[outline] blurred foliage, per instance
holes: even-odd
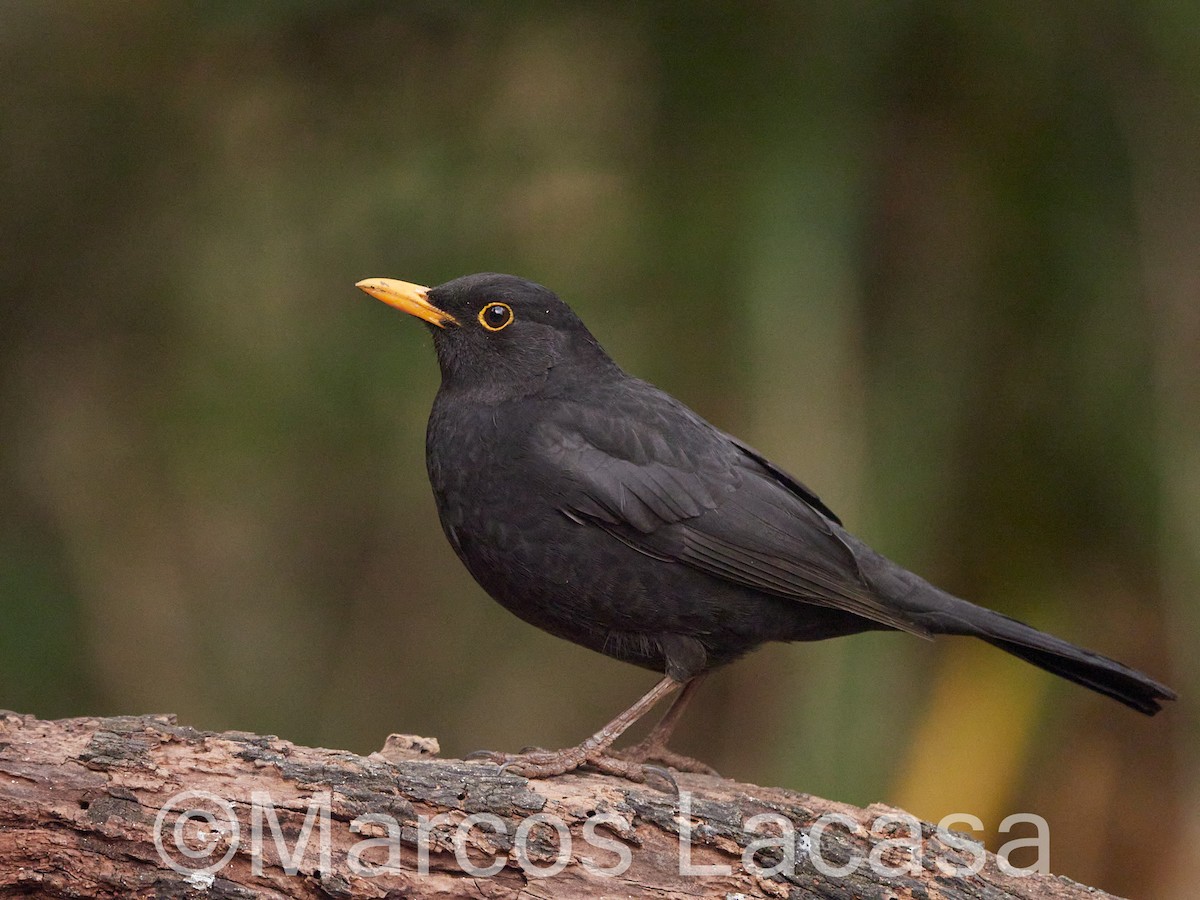
[[[709,680],[678,741],[731,775],[859,801],[897,802],[928,818],[971,811],[993,829],[1009,811],[1036,811],[1051,821],[1054,871],[1138,897],[1190,897],[1200,829],[1196,642],[1200,560],[1200,7],[1177,1],[1075,5],[821,2],[802,4],[307,3],[10,3],[0,13],[5,86],[0,93],[0,284],[0,705],[47,716],[173,711],[196,727],[246,729],[369,752],[393,729],[439,736],[446,752],[574,743],[643,690],[648,676],[535,632],[492,605],[461,569],[440,535],[423,468],[423,426],[438,378],[423,330],[352,290],[357,279],[383,274],[433,284],[471,271],[507,270],[544,282],[569,299],[623,366],[660,384],[800,475],[879,549],[950,589],[1142,667],[1178,687],[1185,700],[1153,722],[969,643],[872,634],[814,646],[770,647]]]

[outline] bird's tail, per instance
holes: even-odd
[[[869,581],[913,624],[931,634],[967,635],[977,637],[1006,652],[1054,674],[1116,700],[1146,715],[1153,715],[1162,709],[1162,702],[1176,699],[1176,695],[1170,688],[1123,664],[1092,651],[1076,646],[1012,618],[953,596],[881,556],[857,539],[843,532],[843,537]]]
[[[1123,664],[1095,652],[1079,647],[1004,615],[944,594],[952,603],[945,603],[930,619],[931,630],[943,633],[973,635],[1006,652],[1054,674],[1116,700],[1146,715],[1153,715],[1161,710],[1163,701],[1176,699],[1176,694],[1170,688]]]

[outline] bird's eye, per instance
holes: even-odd
[[[514,315],[511,307],[503,303],[490,303],[482,308],[478,316],[479,321],[484,328],[493,332],[502,330],[513,321]]]

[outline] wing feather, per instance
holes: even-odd
[[[685,564],[718,578],[778,596],[846,611],[900,630],[928,637],[930,632],[885,601],[864,576],[857,556],[835,516],[809,489],[744,445],[715,428],[666,395],[652,388],[635,409],[622,411],[619,401],[603,408],[565,403],[543,419],[536,438],[539,455],[555,464],[563,513],[573,520],[592,523],[646,556]]]

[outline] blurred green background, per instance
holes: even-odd
[[[772,646],[709,679],[675,743],[731,776],[863,803],[882,799],[928,818],[969,811],[993,830],[1009,812],[1036,812],[1050,821],[1053,870],[1134,897],[1192,898],[1200,839],[1200,612],[1200,6],[1183,2],[1066,4],[824,1],[796,4],[278,2],[5,4],[0,13],[0,288],[0,706],[47,716],[170,711],[195,727],[273,732],[299,742],[370,752],[393,730],[438,736],[445,752],[574,744],[648,687],[654,677],[541,634],[495,606],[467,576],[442,538],[424,473],[422,433],[438,377],[425,329],[353,289],[356,279],[383,275],[432,284],[477,270],[513,271],[558,290],[627,370],[656,382],[797,473],[874,546],[946,588],[1136,665],[1178,688],[1184,700],[1153,721],[970,641],[873,634],[816,645]]]

